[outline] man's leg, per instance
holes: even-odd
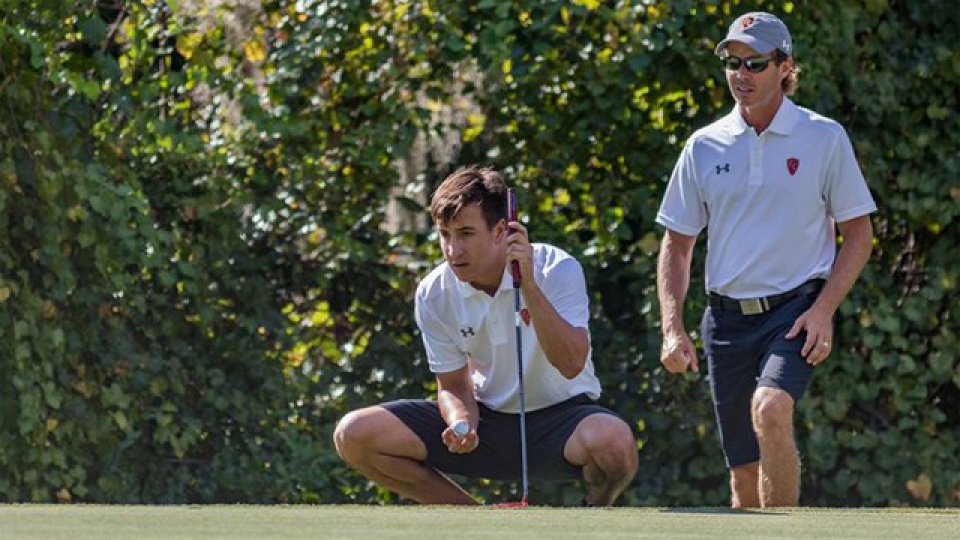
[[[731,508],[753,508],[760,507],[759,482],[759,462],[755,462],[739,466],[731,469],[730,479],[730,483],[732,495],[731,504]]]
[[[426,447],[411,429],[390,412],[378,405],[350,412],[339,422],[334,434],[334,442],[338,453],[345,462],[365,477],[383,487],[423,504],[454,504],[471,505],[477,503],[469,494],[448,478],[423,463],[427,455]]]
[[[619,418],[611,414],[597,413],[588,416],[580,421],[564,447],[564,457],[571,464],[582,467],[583,478],[587,486],[586,503],[592,506],[604,506],[611,505],[632,480],[637,470],[639,458],[635,439],[629,426]]]
[[[754,323],[748,323],[740,313],[707,308],[701,323],[701,335],[710,373],[709,384],[726,465],[730,469],[731,508],[748,508],[761,506],[758,485],[760,452],[751,416],[751,401],[756,389],[758,354],[756,350],[758,337]]]
[[[754,427],[760,447],[760,480],[759,484],[760,502],[764,507],[781,506],[797,506],[799,498],[799,475],[800,469],[799,456],[794,437],[793,424],[794,400],[786,391],[770,387],[758,387],[752,401],[752,415]]]

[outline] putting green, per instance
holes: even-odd
[[[516,540],[592,539],[761,538],[794,539],[960,539],[960,510],[913,509],[793,509],[741,512],[718,508],[688,509],[629,508],[599,509],[531,507],[524,509],[465,508],[401,506],[193,506],[0,505],[0,539],[137,539],[284,539],[305,538],[431,540],[438,538]]]

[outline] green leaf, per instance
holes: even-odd
[[[106,37],[107,26],[104,22],[98,15],[96,15],[83,19],[79,22],[78,26],[84,38],[89,42],[98,46],[103,42]]]

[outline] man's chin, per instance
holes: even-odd
[[[455,267],[451,265],[451,269],[458,280],[462,282],[469,282],[469,273],[465,267]]]

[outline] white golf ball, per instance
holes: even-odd
[[[463,438],[469,433],[470,429],[469,425],[467,421],[461,420],[454,424],[451,429],[455,435],[459,438]]]

